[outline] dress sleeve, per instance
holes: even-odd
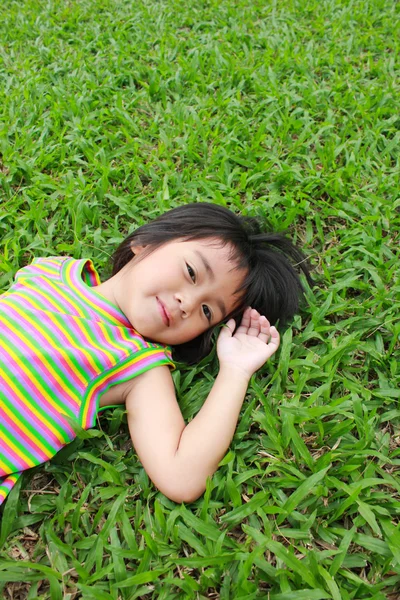
[[[36,258],[28,265],[22,268],[16,273],[15,280],[16,283],[22,283],[24,279],[34,277],[43,276],[58,279],[60,275],[60,270],[63,263],[66,259],[65,257],[48,257],[46,258]]]
[[[152,344],[148,347],[142,349],[132,354],[122,361],[97,377],[88,387],[83,400],[80,413],[80,423],[83,428],[87,429],[95,426],[96,418],[98,410],[100,397],[105,392],[112,386],[129,380],[155,367],[165,365],[174,370],[175,366],[172,360],[171,352],[169,348],[158,344]]]
[[[16,484],[22,473],[18,472],[19,473],[14,473],[0,478],[0,505],[2,504],[15,484]]]

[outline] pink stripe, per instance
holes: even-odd
[[[56,285],[51,286],[49,281],[43,280],[42,290],[45,290],[47,295],[54,296],[55,294],[54,287],[62,288],[62,292],[70,294],[71,299],[66,298],[58,292],[57,295],[57,304],[59,303],[63,308],[65,313],[80,317],[91,318],[93,315],[91,310],[88,310],[88,307],[83,304],[81,299],[74,294],[71,294],[71,290],[66,290],[64,286],[60,286],[58,281],[54,282]],[[52,312],[56,309],[49,303],[48,303]],[[44,294],[43,298],[48,302],[47,298]],[[40,297],[43,297],[39,292]]]
[[[100,312],[105,316],[109,318],[113,318],[119,323],[125,326],[130,326],[129,322],[123,313],[111,304],[106,301],[97,293],[96,293],[88,286],[83,282],[81,273],[83,269],[96,273],[92,263],[90,260],[81,259],[77,261],[67,263],[64,270],[67,280],[70,280],[75,288],[75,292],[77,296],[82,298],[87,306],[88,301],[93,305],[92,310],[95,311]],[[97,284],[100,279],[95,279],[95,283]],[[96,285],[93,286],[95,291]],[[83,261],[85,265],[81,265]]]
[[[9,492],[15,484],[18,479],[18,477],[17,476],[15,480],[8,476],[2,481],[0,479],[0,486],[6,488],[8,491]],[[13,477],[16,477],[14,476],[16,475],[12,474]]]
[[[3,390],[5,394],[13,399],[13,403],[20,414],[26,418],[29,423],[36,425],[38,431],[43,428],[46,428],[46,438],[48,441],[58,445],[63,442],[59,440],[55,434],[35,415],[30,405],[26,402],[27,398],[25,396],[25,401],[20,398],[15,392],[5,381],[0,381],[0,390]],[[56,422],[52,423],[53,428],[59,431],[61,427],[64,434],[65,422],[59,412],[55,412],[54,414]],[[37,412],[44,412],[43,407],[39,405],[34,407]],[[49,421],[51,421],[51,415],[49,415],[50,411],[45,411]],[[73,430],[69,427],[69,433],[72,434]]]
[[[73,331],[75,336],[71,335],[71,338],[77,338],[72,341],[74,345],[73,348],[75,355],[75,362],[80,365],[85,364],[85,369],[84,376],[89,380],[98,374],[97,370],[87,363],[87,358],[85,354],[82,350],[88,348],[87,352],[93,352],[93,351],[87,340],[82,334],[82,332],[75,320],[71,319],[68,323],[68,328],[69,332]],[[47,333],[51,336],[57,336],[57,346],[50,345],[45,339],[44,343],[53,353],[55,349],[59,353],[56,346],[71,348],[71,343],[68,339],[63,329],[65,324],[54,323],[47,314],[42,314],[42,324],[45,323],[47,327]],[[58,366],[67,372],[68,377],[74,380],[76,386],[81,389],[83,384],[81,380],[61,355],[60,356],[61,364]],[[79,370],[82,372],[82,365]]]
[[[80,404],[72,399],[68,394],[46,369],[44,365],[36,355],[32,355],[31,350],[21,345],[16,347],[11,342],[18,343],[20,340],[10,331],[8,344],[13,350],[22,351],[25,359],[29,359],[29,361],[37,367],[36,371],[41,374],[44,380],[41,384],[46,394],[55,399],[57,407],[62,405],[66,412],[72,415],[76,415],[79,410]],[[48,399],[33,383],[30,377],[30,373],[23,370],[13,359],[13,371],[16,377],[24,382],[25,387],[30,393],[34,393],[44,409],[51,413],[56,418],[59,413],[48,400]],[[4,355],[2,347],[0,353],[10,363],[12,359],[8,354]]]
[[[21,287],[21,291],[17,301],[26,308],[32,311],[38,311],[37,304],[40,304],[40,311],[60,312],[60,306],[64,309],[70,310],[74,314],[78,314],[74,305],[64,300],[61,296],[57,294],[56,297],[57,302],[51,303],[48,298],[49,294],[54,296],[54,290],[45,279],[42,279],[40,283],[40,289],[33,289],[25,285]],[[45,295],[44,290],[47,290]]]
[[[88,380],[97,376],[99,367],[94,368],[88,362],[87,357],[81,348],[86,349],[93,359],[93,352],[96,354],[98,362],[107,362],[102,368],[110,368],[116,363],[108,357],[106,351],[111,354],[115,354],[118,350],[104,338],[103,333],[95,322],[89,322],[84,318],[77,316],[76,319],[70,319],[68,323],[68,329],[76,339],[74,349],[77,355],[76,360],[79,364],[84,364],[88,371],[87,376]],[[65,334],[63,330],[64,323],[53,322],[49,315],[44,312],[40,313],[41,321],[41,326],[46,325],[47,334],[51,337],[57,335],[57,345],[70,347],[70,342]],[[38,336],[42,348],[46,348],[54,352],[55,346],[50,345],[44,336],[28,322],[26,322],[26,329],[33,335]],[[100,348],[94,348],[89,334],[85,335],[83,328],[84,324],[90,324],[91,330],[96,329],[96,334],[94,337],[98,339],[101,335],[100,345],[106,346],[105,351]],[[76,383],[79,387],[83,387],[81,381],[67,363],[63,362],[61,367],[67,370],[69,375]],[[21,320],[21,316],[14,307],[7,306],[15,313],[19,320]]]
[[[130,353],[132,353],[132,346],[134,346],[135,350],[140,350],[145,349],[150,347],[150,344],[138,335],[133,328],[120,327],[112,333],[117,337],[119,342],[125,347],[127,348]]]
[[[67,427],[67,434],[72,433],[72,429],[61,421],[62,418],[60,414],[58,405],[53,406],[43,394],[37,388],[33,386],[32,381],[29,379],[28,374],[23,371],[15,362],[13,365],[13,369],[16,379],[21,382],[22,386],[29,391],[30,394],[34,394],[35,399],[40,407],[40,409],[51,415],[56,422],[60,422],[63,428]],[[15,397],[15,392],[10,389],[10,393],[14,399]],[[2,349],[0,347],[0,356],[3,355]],[[74,413],[72,411],[72,415],[76,416],[76,408]],[[6,382],[2,382],[2,385],[6,386]],[[10,361],[10,357],[6,357],[8,361]],[[25,400],[21,397],[22,402]],[[7,385],[6,389],[9,389]]]
[[[110,359],[106,352],[107,351],[111,354],[115,354],[116,350],[103,338],[102,343],[99,339],[99,335],[103,336],[96,323],[90,321],[89,326],[91,330],[91,335],[96,338],[97,344],[103,343],[103,347],[107,345],[105,349],[94,347],[89,335],[85,336],[83,329],[78,325],[84,325],[72,320],[69,323],[69,329],[75,333],[75,337],[81,341],[81,347],[85,348],[90,355],[95,365],[100,362],[101,363],[101,367],[96,366],[94,367],[89,363],[87,358],[82,352],[82,356],[79,362],[84,365],[86,370],[89,371],[88,376],[88,381],[99,375],[99,368],[103,370],[111,367],[114,365],[114,361]],[[77,353],[79,352],[79,348],[77,348]]]
[[[90,284],[93,288],[94,287],[99,284],[99,277],[95,269],[94,268],[93,263],[89,260],[85,262],[84,269],[89,277]],[[73,276],[77,277],[78,275],[77,271],[75,271]]]
[[[10,491],[14,486],[18,480],[21,474],[22,473],[13,473],[12,475],[8,476],[4,479],[0,478],[0,505],[2,504]]]
[[[16,464],[16,458],[15,454],[11,452],[8,448],[4,446],[4,442],[0,440],[0,452],[1,456],[6,458],[12,465],[12,471],[13,473],[15,469],[20,467]],[[0,468],[0,477],[9,475],[10,473]]]
[[[89,403],[87,410],[86,418],[83,423],[83,427],[93,427],[95,424],[95,419],[97,412],[98,399],[103,390],[108,386],[113,384],[114,381],[120,382],[128,375],[137,376],[143,369],[155,363],[159,364],[161,359],[169,359],[160,349],[160,353],[147,356],[138,361],[133,364],[130,362],[122,367],[121,369],[117,369],[106,378],[99,381],[98,386],[94,386],[93,390],[91,390],[90,396],[86,399]],[[161,352],[163,356],[159,356]]]
[[[32,356],[32,351],[22,342],[24,341],[10,330],[6,332],[14,341],[14,347],[27,356],[31,355],[38,371],[40,371],[45,378],[50,377],[52,378],[42,361],[36,354]],[[32,337],[36,339],[37,344],[40,349],[50,351],[50,355],[54,355],[55,349],[37,329],[27,321],[24,321],[25,329]],[[60,336],[59,343],[60,347],[68,347],[69,343],[61,330],[55,332],[55,328],[50,318],[45,313],[41,314],[42,326],[46,326],[47,332],[50,337],[55,337],[55,334]],[[65,372],[59,376],[63,377],[67,374],[68,380],[72,380],[79,389],[83,388],[84,384],[62,356],[59,355],[58,369]],[[9,307],[8,315],[11,319],[16,327],[19,325],[18,318],[21,323],[21,318],[17,311],[14,307]],[[68,404],[72,412],[80,407],[78,401],[68,397]],[[63,391],[59,386],[60,385],[55,383],[59,388],[63,394]]]
[[[3,424],[8,426],[14,437],[23,445],[24,445],[28,452],[33,455],[32,462],[43,462],[49,460],[49,457],[39,448],[33,442],[19,427],[17,423],[11,420],[5,412],[0,408],[0,414]],[[18,462],[18,470],[23,470],[31,467],[30,465],[23,460],[19,454],[12,452],[12,457],[11,462],[15,463]],[[0,447],[4,449],[4,442],[2,442]]]

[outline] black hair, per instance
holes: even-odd
[[[188,241],[210,238],[218,239],[223,245],[230,245],[232,249],[230,258],[237,269],[245,269],[247,273],[241,286],[237,291],[238,302],[235,308],[224,320],[234,317],[238,325],[246,307],[251,306],[267,317],[272,325],[279,321],[279,325],[283,325],[297,312],[304,293],[298,270],[302,271],[311,286],[312,281],[304,254],[286,237],[277,233],[262,233],[260,225],[255,218],[236,215],[228,209],[219,205],[201,202],[180,206],[168,211],[149,223],[138,228],[123,241],[113,256],[113,275],[122,269],[132,258],[132,245],[148,246],[150,252],[163,245],[179,238]],[[174,358],[182,362],[195,363],[210,352],[212,344],[212,328],[189,342],[173,347]]]

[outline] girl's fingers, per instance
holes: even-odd
[[[280,342],[280,338],[278,330],[273,326],[270,329],[270,340],[267,347],[271,348],[273,354],[279,348]]]
[[[259,339],[266,343],[268,342],[271,336],[271,329],[269,322],[266,318],[265,316],[261,316],[259,320],[260,326],[260,331],[258,335]]]
[[[250,326],[250,321],[251,319],[250,314],[252,310],[251,307],[247,307],[244,311],[240,325],[237,330],[237,333],[247,333],[248,330]]]
[[[261,316],[257,310],[248,307],[245,311],[240,325],[235,333],[248,335],[252,337],[257,337],[265,343],[267,343],[270,337],[270,324],[268,320],[265,316]]]
[[[270,337],[269,342],[265,344],[265,360],[267,360],[278,350],[280,343],[280,339],[279,334],[277,330],[273,325],[270,329]]]
[[[244,312],[242,318],[240,326],[249,327],[250,323],[250,314],[252,310],[251,307],[247,307]]]
[[[250,312],[250,326],[248,331],[248,335],[257,336],[259,335],[260,331],[260,314],[254,309],[253,308]]]
[[[232,337],[234,331],[236,326],[236,323],[234,319],[229,319],[225,325],[224,323],[219,334],[219,337],[223,338],[224,337]]]

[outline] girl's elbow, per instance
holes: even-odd
[[[197,500],[205,491],[205,484],[201,485],[192,486],[180,481],[175,482],[171,481],[160,483],[154,482],[156,486],[166,497],[174,502],[179,504],[183,503],[188,504]]]
[[[189,504],[196,501],[204,492],[204,490],[195,492],[189,490],[187,491],[179,492],[178,494],[174,494],[168,497],[173,501],[180,504],[182,503]]]

